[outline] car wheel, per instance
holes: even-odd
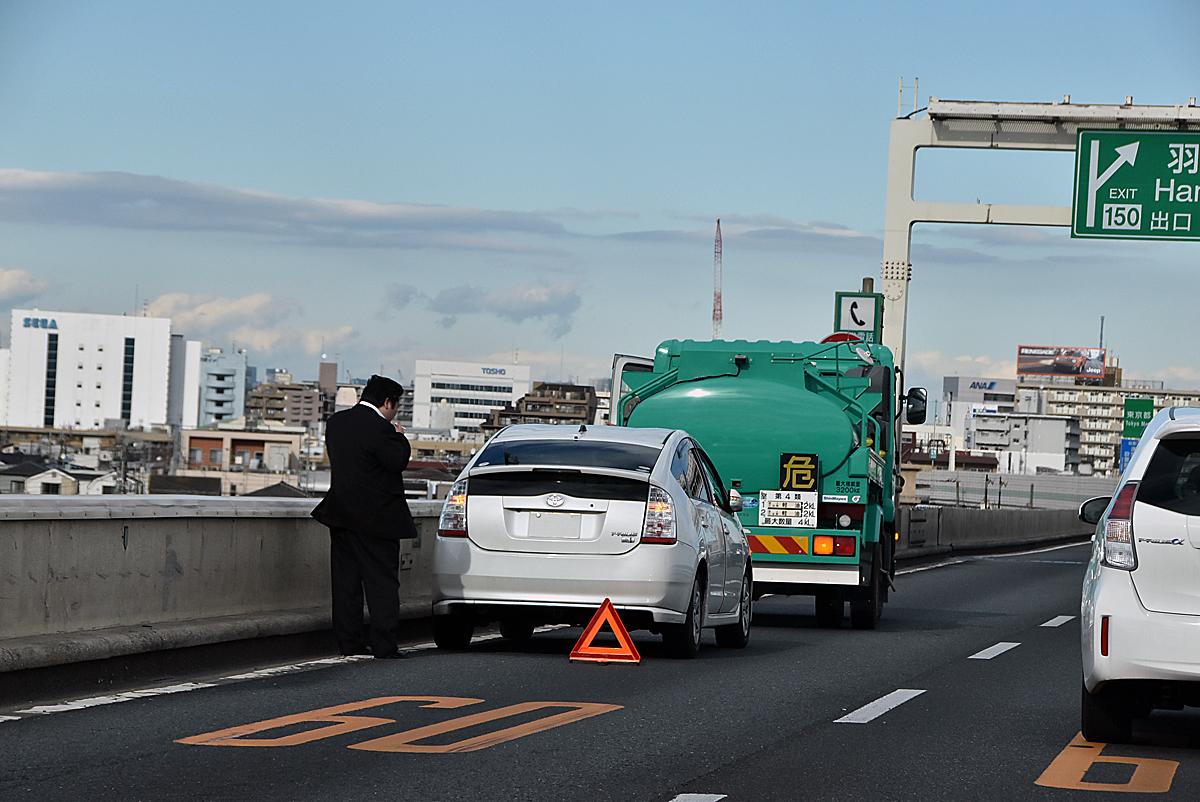
[[[861,591],[864,595],[859,598],[851,600],[850,609],[851,624],[854,629],[875,629],[880,619],[884,602],[883,583],[883,573],[881,569],[881,550],[877,544],[873,549],[873,558],[868,587]]]
[[[534,629],[534,625],[530,622],[517,619],[502,620],[499,627],[502,638],[514,644],[527,644],[532,638]]]
[[[1083,684],[1081,700],[1081,730],[1084,737],[1089,741],[1105,743],[1126,743],[1132,738],[1132,718],[1130,706],[1117,687],[1103,687],[1093,694]]]
[[[670,657],[682,659],[694,658],[699,653],[701,630],[703,621],[705,589],[701,581],[702,576],[698,574],[694,581],[688,609],[683,623],[670,625],[664,628],[663,638],[667,653]]]
[[[715,628],[716,641],[718,646],[726,648],[745,648],[749,642],[753,608],[752,576],[748,568],[743,577],[739,600],[739,619],[737,623]]]
[[[817,593],[815,601],[815,607],[818,626],[822,628],[840,628],[844,613],[844,602],[840,592],[836,590],[824,590]]]
[[[471,620],[461,615],[460,614],[434,615],[433,620],[433,631],[435,644],[439,649],[453,651],[460,651],[468,648],[472,638],[474,626]]]

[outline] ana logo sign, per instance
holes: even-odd
[[[56,319],[38,318],[31,318],[27,317],[23,319],[23,327],[26,328],[58,329],[58,325]]]
[[[484,367],[481,372],[485,375],[497,375],[502,376],[506,375],[506,368],[498,368]]]
[[[970,389],[983,390],[993,390],[997,385],[997,381],[973,381],[970,385]]]

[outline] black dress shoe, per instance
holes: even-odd
[[[393,652],[375,655],[375,659],[407,659],[410,654],[398,650]]]

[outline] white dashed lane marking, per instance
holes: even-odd
[[[669,802],[719,802],[727,798],[727,795],[721,794],[702,794],[689,793],[677,795]]]
[[[978,652],[967,659],[984,660],[989,660],[1014,648],[1021,644],[1017,642],[1001,642]]]
[[[908,689],[899,689],[838,719],[833,723],[841,723],[864,724],[874,720],[885,713],[914,698],[924,693],[926,690]]]
[[[1072,615],[1060,615],[1053,618],[1040,625],[1040,627],[1058,627],[1074,619],[1076,617]]]

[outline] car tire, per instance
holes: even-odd
[[[815,608],[818,627],[823,628],[840,628],[844,613],[844,601],[840,592],[836,590],[822,590],[817,593],[815,600]]]
[[[862,596],[851,600],[850,607],[851,626],[855,629],[861,629],[872,630],[876,628],[880,619],[884,602],[883,575],[881,568],[881,549],[877,543],[873,548],[873,557],[868,586],[861,591]]]
[[[452,613],[443,615],[433,615],[433,633],[435,645],[440,649],[450,651],[461,651],[467,649],[470,645],[474,629],[473,622],[464,616]]]
[[[700,638],[707,589],[701,581],[702,575],[698,574],[694,581],[688,608],[684,623],[674,624],[664,627],[663,640],[668,656],[678,659],[690,659],[697,656],[700,646]]]
[[[739,618],[737,623],[718,627],[715,631],[717,645],[724,648],[744,648],[748,645],[750,638],[750,631],[753,612],[753,598],[752,577],[748,567],[743,576],[739,599]]]
[[[1128,743],[1132,737],[1132,716],[1130,706],[1117,687],[1103,687],[1095,693],[1088,692],[1086,685],[1082,685],[1081,704],[1081,732],[1087,741],[1106,743]]]
[[[499,627],[501,637],[512,644],[519,645],[527,644],[533,638],[534,627],[533,623],[526,621],[517,619],[501,620]]]

